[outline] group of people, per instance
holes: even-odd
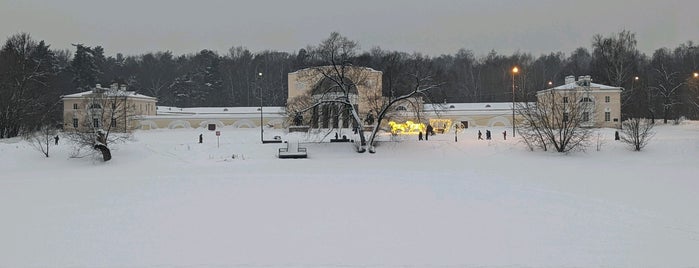
[[[486,140],[491,140],[491,134],[490,130],[486,130]],[[482,133],[479,129],[478,134],[478,140],[483,140]],[[503,139],[506,140],[507,138],[507,132],[506,130],[502,132],[503,136]]]
[[[430,135],[434,135],[435,134],[434,129],[431,125],[428,124],[426,128],[426,132],[424,136],[426,141],[427,140],[428,140]],[[418,140],[423,140],[423,133],[420,131],[418,135]]]
[[[433,128],[429,125],[428,124],[426,133],[424,136],[425,140],[428,140],[430,135],[434,135],[434,133]],[[486,130],[485,133],[485,138],[486,140],[490,140],[492,139],[491,132],[490,130]],[[478,132],[478,140],[483,140],[483,134],[479,129]],[[423,133],[419,131],[418,136],[418,140],[421,141],[423,140]],[[504,141],[505,140],[507,140],[507,132],[506,130],[502,132]]]

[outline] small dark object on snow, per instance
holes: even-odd
[[[203,143],[203,136],[201,133],[199,136],[199,142],[200,144]]]

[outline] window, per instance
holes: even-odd
[[[112,118],[111,121],[111,127],[116,127],[116,122],[117,122],[115,118]]]
[[[407,111],[407,108],[404,106],[398,106],[394,109],[397,111]]]
[[[78,104],[76,103],[73,104],[73,109],[78,109]]]
[[[585,122],[586,122],[590,120],[589,116],[589,112],[583,112],[582,117],[582,121]]]
[[[608,122],[610,121],[611,116],[610,114],[612,113],[608,112],[605,112],[605,121]]]
[[[608,103],[610,102],[610,96],[605,96],[605,102]]]
[[[93,121],[93,126],[94,128],[98,128],[100,127],[99,124],[99,120],[98,118],[94,118]]]
[[[589,103],[594,102],[590,99],[592,98],[587,97],[583,97],[580,101],[581,102]]]
[[[563,97],[563,103],[568,103],[568,97]]]
[[[74,128],[78,128],[78,120],[77,118],[73,118],[73,126]]]
[[[568,122],[569,118],[569,114],[566,112],[564,112],[563,115],[563,122]]]

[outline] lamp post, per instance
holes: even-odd
[[[264,143],[263,134],[263,102],[262,89],[261,84],[260,86],[262,76],[262,72],[259,72],[257,77],[259,90],[260,106],[260,120],[261,142]]]
[[[515,76],[519,71],[518,67],[515,66],[512,70],[512,126],[513,128],[512,133],[512,137],[515,137],[515,131],[516,133],[515,126],[516,126],[515,121]]]

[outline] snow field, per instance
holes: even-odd
[[[0,140],[0,267],[337,267],[639,267],[685,267],[699,264],[699,213],[694,206],[699,203],[698,188],[699,123],[692,122],[680,126],[657,126],[657,135],[643,153],[632,152],[613,139],[613,129],[600,129],[607,141],[602,150],[564,155],[547,152],[529,152],[515,139],[502,140],[502,128],[492,128],[494,141],[476,141],[477,127],[466,130],[455,144],[453,134],[436,135],[418,143],[416,136],[397,137],[401,142],[381,142],[375,154],[356,154],[349,143],[306,143],[310,159],[282,160],[274,157],[280,144],[260,144],[259,129],[223,128],[218,149],[214,133],[200,129],[137,131],[134,142],[113,146],[113,160],[105,163],[95,158],[69,158],[70,149],[64,138],[47,159],[19,139]],[[287,135],[278,130],[265,129],[265,136],[311,139],[301,134]],[[197,143],[199,133],[204,133],[204,144]]]

